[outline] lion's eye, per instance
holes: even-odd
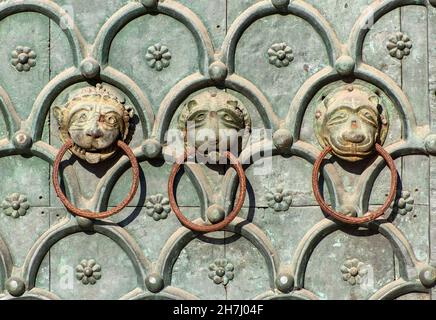
[[[87,119],[87,114],[86,113],[82,113],[79,117],[79,121],[86,121]]]
[[[365,121],[373,126],[377,127],[377,119],[375,115],[371,112],[367,110],[362,110],[360,113],[361,118]]]
[[[105,118],[105,122],[110,125],[113,125],[117,123],[117,120],[115,116],[111,115],[107,115]]]
[[[334,125],[342,123],[348,118],[348,113],[343,111],[342,112],[338,112],[333,114],[330,118],[328,122],[328,125]]]
[[[196,115],[194,120],[197,122],[200,122],[205,120],[206,116],[206,114],[204,113],[200,113]]]
[[[228,114],[227,113],[223,115],[223,119],[226,121],[230,122],[233,121],[233,117],[232,117]]]

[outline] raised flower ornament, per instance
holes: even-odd
[[[222,283],[225,287],[234,277],[234,267],[232,263],[231,263],[226,259],[216,259],[213,263],[209,265],[209,278],[217,285]]]
[[[152,68],[156,69],[157,71],[161,71],[169,66],[172,56],[167,46],[162,45],[158,42],[157,44],[150,46],[147,50],[146,56],[145,57],[148,62],[148,65]]]
[[[402,215],[405,215],[413,210],[414,200],[409,191],[402,191],[399,198],[391,204],[391,208],[392,208],[394,213],[398,213]]]
[[[358,259],[354,258],[348,260],[344,262],[340,269],[342,274],[342,278],[343,280],[348,282],[350,285],[361,284],[364,276],[367,274],[367,270],[365,267],[364,263],[360,262]]]
[[[37,56],[35,52],[30,48],[29,47],[17,46],[16,49],[11,52],[11,64],[14,66],[16,70],[20,72],[25,71],[30,71],[30,69],[36,65],[36,58]]]
[[[80,281],[85,285],[89,284],[94,285],[101,277],[101,266],[93,259],[87,260],[85,259],[80,262],[80,264],[76,266],[76,278]]]
[[[285,67],[287,66],[294,60],[293,51],[286,43],[275,43],[268,49],[269,63],[279,68]]]
[[[400,60],[405,56],[409,55],[411,51],[412,45],[412,43],[409,37],[405,34],[401,32],[398,32],[393,35],[389,37],[387,44],[387,49],[389,50],[389,54],[393,57],[394,57]]]
[[[27,197],[21,194],[17,193],[12,193],[11,195],[7,196],[5,200],[2,202],[2,206],[4,214],[11,217],[16,218],[20,217],[25,215],[30,206],[27,201]]]
[[[155,221],[158,221],[162,219],[166,219],[171,211],[171,208],[169,204],[169,199],[164,197],[162,194],[157,194],[149,197],[146,201],[145,205],[146,209],[145,209],[148,216],[152,217]]]
[[[276,189],[268,192],[265,197],[268,202],[268,206],[278,212],[280,211],[284,211],[288,210],[292,202],[291,192],[288,190],[284,190],[281,186]]]

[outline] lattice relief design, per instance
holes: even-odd
[[[364,134],[350,137],[351,148],[332,150],[341,160],[325,166],[323,174],[331,207],[344,216],[359,217],[369,210],[369,194],[386,163],[379,157],[367,162],[359,174],[353,194],[349,195],[341,183],[341,161],[360,161],[372,153],[358,145],[368,137],[374,145],[378,142],[394,160],[410,154],[436,155],[436,136],[428,127],[417,125],[413,106],[395,81],[363,60],[363,44],[368,33],[367,22],[372,18],[374,23],[393,10],[410,5],[425,7],[428,11],[435,10],[433,0],[397,0],[375,1],[357,19],[345,44],[341,42],[331,24],[317,9],[305,1],[268,0],[256,2],[239,15],[229,27],[220,48],[216,47],[201,17],[177,1],[128,1],[102,25],[93,43],[88,43],[70,15],[53,1],[35,0],[0,2],[0,20],[23,11],[43,14],[60,27],[68,40],[73,65],[58,73],[39,91],[27,117],[23,117],[4,89],[0,88],[0,108],[7,135],[0,141],[0,159],[20,155],[38,158],[52,166],[61,144],[57,139],[46,139],[46,119],[57,115],[62,123],[65,109],[54,109],[58,106],[68,107],[68,101],[58,102],[74,90],[94,92],[112,86],[117,93],[113,108],[118,111],[122,134],[126,137],[131,128],[135,135],[126,139],[139,163],[143,166],[139,199],[116,216],[100,221],[72,215],[60,205],[53,205],[64,214],[36,237],[20,263],[15,260],[12,246],[0,232],[0,298],[29,297],[41,299],[62,299],[62,289],[44,284],[40,277],[48,251],[59,252],[58,246],[77,237],[86,237],[90,243],[73,246],[68,250],[91,250],[102,240],[115,243],[120,255],[119,266],[110,264],[105,258],[92,256],[87,251],[71,260],[73,290],[97,290],[112,278],[125,290],[117,298],[130,299],[165,298],[176,299],[204,298],[195,289],[196,284],[180,285],[180,274],[191,268],[203,277],[203,283],[213,290],[232,290],[250,267],[249,262],[242,266],[236,261],[205,247],[202,255],[207,256],[200,266],[187,254],[190,245],[198,241],[198,235],[175,220],[164,188],[155,194],[145,191],[145,182],[154,180],[152,170],[143,169],[150,164],[157,168],[164,157],[171,158],[172,150],[168,148],[166,132],[177,125],[177,120],[189,100],[218,91],[218,96],[228,95],[233,112],[239,111],[240,127],[246,129],[239,161],[246,164],[246,172],[253,164],[250,159],[266,150],[267,158],[298,158],[312,166],[324,147],[327,129],[317,122],[333,109],[338,109],[335,91],[344,90],[357,95],[350,97],[370,106],[364,115],[359,114],[362,106],[353,104],[353,115],[362,116],[368,125]],[[251,25],[263,18],[276,15],[300,17],[316,31],[326,48],[329,64],[309,77],[292,98],[284,118],[280,118],[262,89],[238,73],[235,57],[239,40]],[[157,105],[131,76],[111,65],[111,44],[124,28],[139,17],[162,17],[175,20],[192,34],[199,55],[194,70],[176,82]],[[221,230],[245,243],[259,258],[267,278],[267,287],[249,297],[241,295],[243,299],[274,299],[281,298],[316,299],[322,298],[305,285],[310,257],[332,233],[358,233],[353,227],[345,230],[339,221],[322,216],[299,238],[289,263],[282,261],[279,251],[287,250],[271,240],[266,231],[242,213]],[[361,236],[377,235],[392,247],[399,265],[399,276],[370,294],[371,299],[394,298],[410,292],[428,292],[435,284],[436,272],[429,262],[417,259],[408,238],[393,222],[398,211],[401,217],[412,211],[414,202],[409,193],[399,190],[391,210],[376,221],[361,225]],[[116,149],[105,146],[105,154],[97,157],[78,148],[72,151],[80,158],[93,160],[86,164],[74,164],[63,172],[63,187],[72,202],[80,209],[99,212],[108,207],[111,194],[129,169],[127,156],[115,156]],[[198,208],[189,212],[191,219],[201,225],[222,221],[231,208],[238,192],[238,176],[231,170],[223,172],[218,184],[210,168],[189,163],[185,168],[190,185],[200,198]],[[157,78],[171,72],[181,58],[177,49],[157,39],[148,39],[140,61]],[[2,221],[24,223],[34,216],[26,185],[22,190],[8,190],[2,205]],[[14,44],[7,56],[9,71],[24,77],[36,72],[43,61],[41,52],[24,44]],[[340,261],[335,280],[349,290],[354,290],[372,275],[364,260],[357,259],[350,250],[349,257]],[[266,62],[273,72],[287,72],[300,58],[296,44],[277,42],[264,52]],[[279,220],[298,200],[285,186],[277,185],[264,195],[268,202],[264,209]],[[407,35],[397,33],[383,46],[394,59],[403,60],[417,47]],[[100,180],[92,188],[93,196],[85,196],[80,185],[80,175],[94,171]],[[302,126],[307,119],[317,127],[318,142],[302,139]],[[273,133],[256,140],[248,136],[256,116],[264,128]],[[394,113],[399,120],[403,137],[393,141],[387,139]],[[147,244],[149,235],[159,234],[161,243],[158,252],[150,252]],[[186,270],[174,270],[183,259],[188,260]],[[146,223],[151,234],[136,235]],[[170,233],[159,227],[174,223]],[[350,159],[345,152],[360,150]],[[295,236],[290,223],[288,237]],[[129,269],[135,276],[123,277]],[[111,267],[120,272],[111,275]],[[168,175],[162,168],[159,174]],[[324,109],[317,109],[322,101]],[[62,131],[62,139],[69,134]]]

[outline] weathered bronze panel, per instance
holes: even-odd
[[[28,298],[51,299],[432,299],[436,298],[436,63],[436,0],[97,0],[0,0],[0,299]]]

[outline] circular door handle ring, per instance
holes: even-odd
[[[66,197],[64,193],[63,193],[59,184],[59,167],[62,159],[67,150],[73,146],[73,141],[70,139],[65,142],[54,160],[52,177],[54,189],[58,197],[68,210],[78,216],[93,219],[101,219],[106,218],[120,212],[133,198],[137,190],[139,182],[139,166],[136,158],[133,152],[127,144],[120,140],[117,141],[117,146],[125,152],[131,163],[133,176],[131,189],[125,199],[115,207],[107,211],[98,213],[89,211],[90,210],[79,209],[72,204]]]
[[[312,186],[315,198],[322,210],[334,218],[348,224],[354,225],[372,221],[381,216],[389,207],[395,199],[397,186],[397,172],[394,160],[392,158],[387,151],[384,150],[382,146],[376,143],[375,147],[380,156],[382,156],[386,162],[391,172],[391,184],[389,193],[387,199],[381,208],[375,211],[371,211],[360,217],[352,217],[346,216],[335,211],[327,205],[320,193],[318,182],[318,174],[320,170],[322,162],[326,155],[332,151],[332,146],[327,146],[315,161],[312,176]]]
[[[174,184],[175,178],[183,162],[185,162],[189,155],[189,153],[185,153],[182,161],[177,161],[172,168],[168,184],[168,194],[171,208],[181,223],[187,228],[193,231],[205,233],[219,231],[221,230],[233,221],[240,211],[245,200],[246,188],[246,179],[243,167],[236,157],[230,152],[226,151],[224,155],[230,162],[231,166],[236,170],[239,178],[239,185],[240,187],[239,194],[236,205],[231,212],[225,219],[218,223],[210,225],[202,225],[196,224],[187,219],[180,210],[177,204],[174,193]]]

